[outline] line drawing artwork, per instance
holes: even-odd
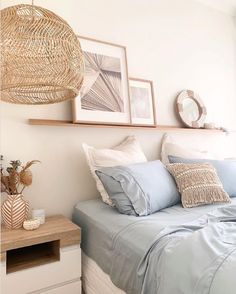
[[[98,54],[87,52],[83,52],[84,56],[85,64],[85,69],[84,82],[80,92],[81,102],[81,108],[85,110],[99,111],[112,112],[124,112],[124,101],[122,95],[122,84],[121,63],[119,58]]]

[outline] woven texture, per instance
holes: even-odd
[[[224,190],[219,178],[214,167],[209,164],[187,164],[177,163],[175,164],[171,164],[167,166],[168,170],[174,177],[178,186],[181,196],[182,203],[185,208],[208,204],[227,202],[230,202],[230,199],[228,195]]]
[[[52,12],[43,8],[36,6],[22,4],[1,10],[1,75],[1,100],[12,103],[23,104],[47,104],[59,102],[77,97],[82,84],[84,67],[83,56],[79,41],[69,25],[61,18]]]

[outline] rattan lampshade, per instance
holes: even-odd
[[[59,102],[73,98],[77,96],[83,81],[83,56],[79,41],[67,22],[49,10],[33,5],[23,4],[2,9],[1,11],[1,100],[12,103],[23,104],[47,104]]]

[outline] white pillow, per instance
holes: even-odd
[[[97,188],[101,195],[103,201],[109,205],[113,205],[111,200],[109,196],[105,190],[102,183],[98,177],[95,172],[98,169],[102,167],[111,167],[121,165],[125,165],[137,163],[146,162],[147,160],[145,156],[137,139],[133,136],[129,136],[117,146],[113,148],[109,149],[96,149],[84,143],[82,145],[85,153],[90,170],[96,182]]]
[[[161,151],[161,159],[164,165],[170,164],[168,156],[173,156],[190,159],[222,159],[208,151],[194,149],[183,147],[174,143],[171,142],[171,137],[166,134],[165,134],[163,138],[162,146]]]

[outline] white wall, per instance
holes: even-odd
[[[35,4],[52,10],[67,20],[78,34],[127,46],[129,72],[130,76],[154,80],[157,108],[157,118],[159,124],[179,124],[174,113],[173,103],[177,93],[183,89],[189,88],[197,91],[205,102],[209,112],[209,119],[236,130],[236,31],[233,18],[192,0],[65,0],[35,0]],[[64,103],[48,106],[23,106],[1,103],[1,152],[7,160],[19,158],[23,161],[34,159],[42,160],[42,164],[32,168],[34,175],[34,183],[25,193],[26,197],[30,200],[32,207],[45,207],[48,214],[59,213],[70,215],[74,204],[80,200],[97,194],[94,184],[89,174],[81,148],[81,142],[86,142],[99,147],[104,146],[110,146],[120,141],[126,135],[135,134],[140,140],[149,160],[159,157],[159,150],[161,133],[151,130],[135,130],[84,128],[31,126],[27,124],[27,118],[44,118],[71,119],[71,103]],[[28,1],[2,0],[2,8]],[[236,149],[236,140],[232,141],[232,148]]]

